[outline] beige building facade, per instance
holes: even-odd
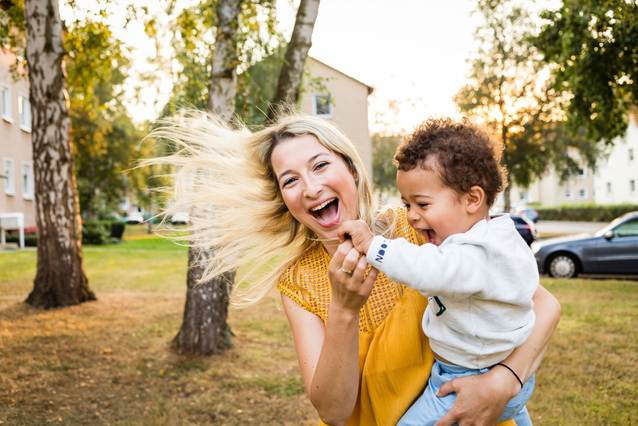
[[[15,60],[14,56],[0,48],[0,217],[5,217],[17,213],[23,213],[25,227],[35,227],[35,197],[32,155],[31,128],[31,111],[29,101],[29,86],[26,78],[14,80],[10,69]]]
[[[370,177],[372,176],[372,149],[368,121],[368,95],[372,93],[373,88],[312,57],[308,57],[306,64],[306,72],[315,78],[319,78],[321,87],[306,87],[301,99],[300,107],[302,112],[323,117],[331,121],[351,139],[361,156]]]

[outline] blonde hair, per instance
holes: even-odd
[[[191,111],[163,122],[149,136],[174,144],[174,153],[164,157],[147,160],[143,164],[165,164],[174,166],[174,187],[170,189],[172,201],[163,216],[168,217],[176,212],[190,211],[189,235],[181,236],[194,247],[211,251],[212,257],[205,266],[202,282],[240,267],[247,268],[246,278],[234,286],[230,301],[235,305],[246,305],[258,301],[275,285],[280,275],[310,247],[319,243],[313,233],[290,214],[283,201],[271,164],[271,154],[279,142],[303,135],[313,135],[321,145],[340,155],[354,176],[357,188],[359,218],[372,223],[372,198],[369,180],[365,167],[354,146],[344,134],[328,121],[314,116],[294,115],[282,117],[274,124],[253,133],[243,126],[232,128],[211,114]],[[274,259],[278,260],[278,266],[272,269]]]

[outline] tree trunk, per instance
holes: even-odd
[[[512,206],[511,205],[511,187],[512,183],[510,181],[503,192],[504,206],[503,211],[506,212],[510,212]]]
[[[25,301],[36,307],[49,308],[78,304],[96,298],[88,286],[88,281],[82,266],[81,221],[79,213],[79,203],[69,139],[70,124],[62,63],[63,59],[62,30],[57,0],[26,0],[25,5],[28,74],[30,82],[30,98],[32,117],[32,134],[35,186],[36,218],[38,229],[37,270],[33,290]]]
[[[295,105],[298,101],[305,63],[311,44],[312,35],[315,22],[317,17],[320,0],[301,0],[298,10],[292,35],[287,47],[284,63],[279,76],[277,90],[268,113],[268,118],[272,120],[283,110],[288,106]]]
[[[221,352],[231,346],[231,332],[227,322],[229,296],[235,274],[231,272],[200,283],[205,265],[211,262],[212,252],[191,247],[189,251],[186,302],[181,329],[173,341],[173,347],[177,352],[204,355],[208,355]],[[230,121],[234,113],[236,88],[236,67],[238,62],[237,43],[238,20],[241,0],[222,0],[217,9],[218,26],[215,45],[215,53],[212,66],[211,82],[209,89],[208,109],[226,121]],[[196,215],[197,211],[190,214]]]

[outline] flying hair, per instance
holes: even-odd
[[[271,164],[271,153],[279,142],[303,135],[312,135],[321,144],[342,157],[352,172],[357,186],[359,217],[372,225],[372,199],[369,181],[364,165],[354,146],[344,134],[328,121],[314,116],[290,115],[282,117],[275,123],[253,133],[241,124],[231,127],[212,114],[196,111],[186,111],[177,116],[160,121],[149,137],[167,143],[173,152],[168,155],[143,161],[140,166],[156,165],[169,166],[172,170],[172,187],[163,189],[169,198],[168,206],[162,214],[164,220],[176,212],[190,212],[190,220],[186,233],[176,237],[195,248],[209,251],[200,283],[241,267],[243,279],[233,285],[230,302],[235,306],[245,306],[257,302],[274,286],[284,270],[293,263],[310,247],[320,243],[310,230],[294,219],[284,204]]]

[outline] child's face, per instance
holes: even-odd
[[[413,227],[427,237],[430,243],[440,245],[449,235],[465,232],[471,228],[476,220],[466,211],[464,196],[444,184],[438,174],[431,170],[426,170],[420,167],[407,171],[398,170],[396,179],[398,188],[401,194],[403,202],[408,210],[408,219]]]

